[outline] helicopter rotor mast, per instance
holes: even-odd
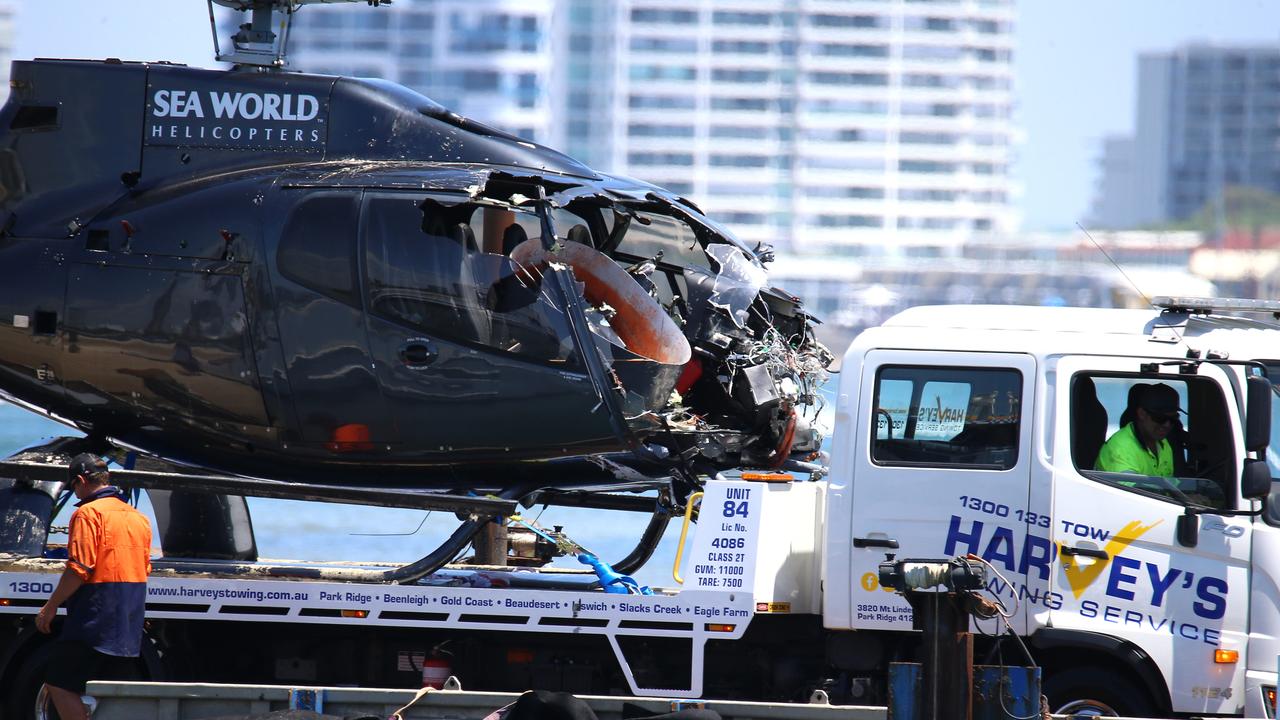
[[[310,4],[344,2],[363,2],[372,7],[391,4],[391,0],[207,0],[215,53],[215,60],[263,70],[277,70],[287,67],[286,51],[291,15],[302,6]],[[214,3],[242,12],[250,11],[250,22],[240,25],[238,31],[231,36],[232,52],[223,53],[218,40],[218,30],[213,8]],[[283,14],[277,33],[274,29],[277,11]]]

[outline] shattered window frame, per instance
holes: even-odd
[[[485,219],[508,215],[506,226],[519,225],[525,232],[524,242],[541,239],[542,217],[535,209],[449,194],[381,190],[367,192],[361,207],[359,246],[362,294],[369,313],[385,321],[453,343],[505,353],[515,359],[563,369],[580,370],[580,361],[563,311],[544,290],[539,278],[512,262],[504,234],[485,229]],[[423,246],[415,248],[401,241],[405,237],[422,238]],[[396,232],[396,228],[413,228],[410,232]]]

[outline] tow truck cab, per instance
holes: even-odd
[[[1280,363],[1250,363],[1276,353],[1279,324],[1172,305],[1158,312],[1061,308],[943,306],[912,308],[859,336],[844,356],[825,518],[824,625],[831,630],[910,630],[912,613],[903,599],[877,583],[876,568],[888,552],[910,558],[975,554],[998,571],[987,587],[1009,610],[1009,622],[1045,667],[1047,695],[1089,697],[1124,716],[1182,713],[1272,715],[1263,698],[1275,687],[1280,617],[1275,602],[1280,564],[1280,521],[1273,484],[1277,455],[1267,450],[1273,423],[1269,375]],[[1140,385],[1162,383],[1178,392],[1181,419],[1168,435],[1175,461],[1174,478],[1152,477],[1094,469],[1104,440],[1131,422]],[[990,633],[1004,630],[987,621],[976,628]]]

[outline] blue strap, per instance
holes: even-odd
[[[630,576],[620,574],[615,571],[606,563],[600,560],[595,556],[588,553],[580,553],[577,557],[580,562],[588,565],[596,572],[602,587],[606,593],[652,595],[653,591],[647,586],[642,586]]]

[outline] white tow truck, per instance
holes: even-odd
[[[1280,323],[1223,314],[1223,309],[1274,310],[1172,299],[1153,311],[953,306],[913,308],[860,335],[844,356],[828,476],[811,481],[752,475],[706,482],[692,538],[684,548],[683,587],[644,594],[602,592],[590,576],[547,570],[450,566],[410,585],[361,581],[363,569],[331,563],[293,564],[207,559],[158,560],[148,589],[147,638],[135,675],[160,680],[400,687],[418,685],[425,665],[478,690],[554,689],[587,694],[808,701],[821,690],[833,703],[883,704],[887,663],[913,658],[917,640],[908,603],[878,585],[877,568],[889,552],[901,558],[940,558],[972,554],[991,564],[988,592],[1002,601],[1012,627],[1044,670],[1044,688],[1054,709],[1138,716],[1214,715],[1274,717],[1275,662],[1280,650],[1280,508],[1271,480],[1280,470],[1268,449],[1276,409],[1267,376],[1280,371]],[[26,717],[43,672],[48,640],[33,629],[32,616],[56,583],[58,559],[0,554],[0,678],[6,718]],[[1158,381],[1178,391],[1186,429],[1174,433],[1177,478],[1161,478],[1094,471],[1098,449],[1125,421],[1132,387]],[[995,621],[978,622],[978,661],[1027,664],[1022,651]],[[16,478],[0,486],[0,513],[45,487]]]

